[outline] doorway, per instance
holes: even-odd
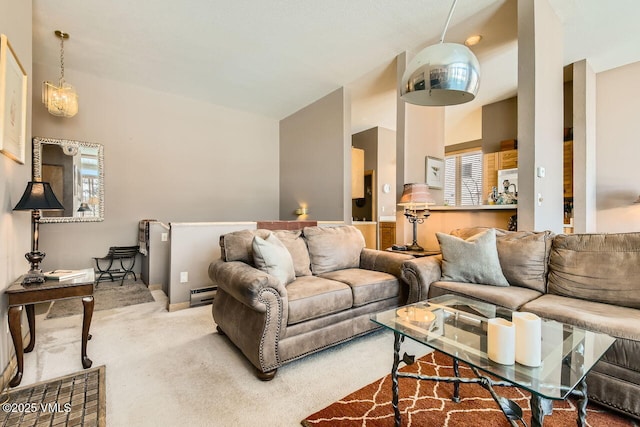
[[[352,199],[352,221],[374,221],[376,213],[375,204],[376,199],[375,188],[375,172],[372,170],[366,170],[364,176],[364,198]]]

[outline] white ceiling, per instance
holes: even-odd
[[[33,0],[33,62],[50,66],[59,64],[59,41],[52,33],[57,29],[70,33],[71,37],[65,44],[65,68],[225,106],[281,119],[342,86],[353,86],[358,94],[358,78],[388,68],[398,54],[404,51],[415,52],[439,39],[452,2],[441,0],[192,0],[183,1],[166,0]],[[565,64],[587,57],[597,72],[640,60],[640,31],[636,20],[640,15],[640,0],[549,0],[565,28]],[[474,49],[482,65],[481,101],[487,103],[514,94],[516,85],[516,0],[459,0],[446,39],[451,42],[462,42],[469,34],[484,34],[483,42]]]

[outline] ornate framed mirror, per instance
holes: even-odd
[[[33,137],[33,179],[49,182],[56,196],[65,208],[64,211],[43,211],[40,223],[98,222],[104,220],[104,157],[102,144],[70,140]]]

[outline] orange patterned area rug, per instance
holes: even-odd
[[[460,402],[456,403],[451,400],[453,392],[453,384],[430,381],[419,381],[409,378],[399,378],[400,408],[402,415],[402,426],[463,426],[486,427],[511,426],[487,390],[476,384],[460,384]],[[387,376],[349,395],[303,420],[301,425],[308,427],[394,427],[394,417],[391,402],[391,375]],[[451,358],[435,351],[418,360],[412,365],[403,367],[401,371],[418,373],[424,375],[454,376]],[[588,404],[586,426],[627,427],[638,427],[638,422],[607,410],[595,404]],[[544,418],[544,427],[575,426],[577,417],[576,400],[571,398],[567,401],[554,401],[553,414]],[[498,395],[515,401],[523,409],[525,422],[530,425],[529,393],[514,387],[493,387]],[[461,376],[472,377],[474,372],[461,362],[459,371]]]

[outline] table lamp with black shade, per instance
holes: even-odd
[[[13,210],[32,210],[32,245],[31,252],[26,253],[25,258],[31,263],[31,268],[27,274],[23,276],[22,284],[39,283],[43,283],[45,279],[41,269],[40,264],[45,257],[45,253],[39,251],[38,247],[40,214],[40,210],[64,210],[63,206],[56,197],[49,183],[45,182],[30,181],[28,184],[23,195]]]
[[[435,203],[429,192],[427,184],[417,183],[404,184],[403,192],[398,205],[404,207],[404,214],[407,219],[413,226],[413,240],[412,244],[407,246],[407,250],[414,251],[421,251],[425,250],[417,243],[417,224],[422,224],[426,218],[430,215],[428,208],[429,204]]]
[[[83,217],[85,214],[85,212],[91,212],[91,208],[90,208],[88,203],[84,202],[82,202],[77,210],[77,212],[80,212]]]

